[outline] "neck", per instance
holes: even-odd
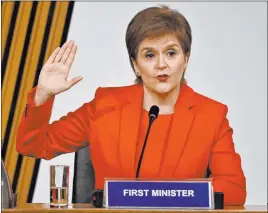
[[[149,111],[150,107],[153,105],[157,105],[159,108],[160,109],[159,114],[172,114],[174,111],[174,107],[176,103],[177,99],[179,95],[180,90],[180,86],[178,86],[168,93],[162,94],[157,93],[147,88],[143,85],[144,89],[144,95],[143,104],[143,108]]]

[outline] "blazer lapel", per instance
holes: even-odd
[[[178,99],[176,104],[174,108],[174,113],[170,129],[170,133],[168,139],[166,143],[166,148],[164,153],[163,162],[160,169],[159,177],[166,178],[174,178],[175,171],[178,166],[185,147],[190,130],[194,120],[195,114],[193,109],[195,104],[194,99],[194,94],[193,90],[186,85],[182,85]]]
[[[121,170],[122,170],[125,177],[135,177],[135,156],[136,148],[139,132],[139,127],[142,109],[143,94],[143,90],[142,86],[136,85],[129,90],[127,95],[125,96],[129,97],[127,102],[122,105],[121,113],[120,126],[120,131],[118,147],[119,153],[119,162],[121,166]]]

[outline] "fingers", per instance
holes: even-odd
[[[74,45],[74,41],[70,41],[66,49],[61,58],[59,62],[63,64],[65,63],[72,51]]]
[[[77,49],[77,47],[74,43],[74,41],[67,41],[69,42],[65,42],[63,46],[60,49],[59,47],[54,50],[52,54],[49,58],[47,62],[47,63],[51,64],[52,63],[59,63],[66,64],[70,68],[74,60]]]
[[[74,44],[72,47],[72,49],[69,55],[69,56],[66,61],[65,64],[70,68],[74,60],[76,54],[77,48],[78,47]]]
[[[49,64],[54,63],[52,62],[56,59],[55,58],[59,52],[60,48],[61,47],[57,47],[53,52],[49,58],[48,57],[47,63]]]
[[[67,88],[68,89],[69,89],[83,79],[83,77],[79,76],[77,77],[76,77],[68,81],[67,82],[67,86],[66,84]]]
[[[57,55],[54,61],[54,63],[59,63],[63,55],[67,48],[70,43],[70,41],[65,42],[64,44],[60,49],[60,50]]]

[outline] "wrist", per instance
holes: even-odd
[[[37,86],[35,95],[34,99],[35,105],[36,106],[42,105],[44,103],[50,98],[54,95],[53,94],[45,91],[45,90]]]

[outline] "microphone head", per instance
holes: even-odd
[[[150,108],[149,113],[149,117],[151,121],[152,118],[152,121],[156,119],[159,113],[159,107],[155,105],[154,105]]]

